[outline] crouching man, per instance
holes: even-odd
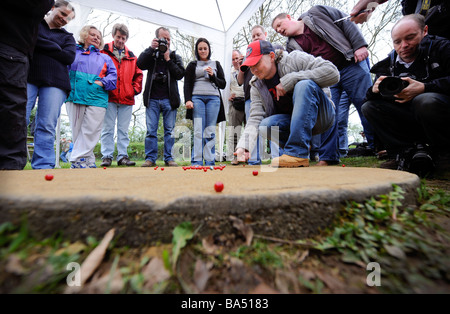
[[[387,58],[374,65],[371,70],[376,76],[374,85],[368,90],[367,97],[368,101],[361,107],[364,115],[373,127],[378,138],[387,151],[391,159],[380,166],[385,168],[410,171],[421,176],[426,176],[433,171],[439,161],[442,166],[445,159],[447,163],[450,150],[450,129],[448,125],[450,118],[450,41],[444,38],[428,34],[428,29],[425,24],[424,17],[418,14],[404,16],[396,23],[391,31],[394,49]]]
[[[250,115],[243,133],[238,143],[235,153],[239,161],[246,161],[250,158],[250,154],[257,142],[258,133],[279,145],[280,149],[279,157],[274,158],[271,163],[271,167],[308,167],[310,144],[312,135],[321,134],[333,126],[335,115],[335,108],[331,98],[329,87],[339,81],[339,71],[332,63],[321,58],[317,58],[304,52],[294,51],[289,54],[280,50],[275,51],[270,42],[260,40],[251,43],[247,49],[246,58],[241,67],[241,71],[245,71],[248,66],[254,76],[250,83],[251,87],[251,104]]]

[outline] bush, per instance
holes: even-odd
[[[145,154],[145,144],[141,142],[131,142],[128,147],[128,155],[131,160],[145,160],[146,155]],[[163,160],[164,154],[164,142],[158,142],[158,151],[157,160]],[[98,142],[94,150],[94,155],[97,160],[101,160],[102,156],[101,151],[101,144]],[[175,143],[174,145],[176,150],[178,148],[181,153],[182,143]],[[113,157],[114,161],[117,157],[117,147],[116,145]],[[186,155],[189,152],[185,152]]]

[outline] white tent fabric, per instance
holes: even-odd
[[[196,37],[206,37],[214,48],[214,58],[222,64],[225,71],[227,86],[223,92],[223,100],[226,105],[229,93],[229,77],[231,65],[231,59],[233,38],[262,4],[265,0],[162,0],[75,0],[70,2],[75,6],[77,18],[65,28],[77,38],[79,31],[85,24],[92,8],[99,9],[142,20],[154,24],[160,25]],[[225,121],[219,125],[219,144],[220,158],[222,158],[225,129]],[[57,166],[59,166],[59,157],[57,153]],[[59,143],[59,137],[56,142]]]

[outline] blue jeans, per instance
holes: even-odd
[[[316,83],[311,80],[304,80],[296,83],[293,94],[293,111],[291,115],[287,114],[276,114],[263,119],[260,125],[260,134],[267,137],[270,141],[278,139],[279,146],[283,148],[283,153],[287,155],[302,158],[308,158],[312,136],[316,134],[321,134],[333,126],[335,119],[335,114],[332,103],[320,87]],[[270,127],[278,127],[278,133],[276,128],[272,129]]]
[[[205,165],[215,165],[215,130],[220,107],[220,100],[219,96],[211,96],[193,95],[192,100],[194,105],[193,112],[194,124],[193,122],[194,130],[194,139],[191,165],[203,165],[203,160],[205,160]]]
[[[339,103],[338,127],[338,144],[339,154],[341,158],[346,157],[348,152],[348,133],[347,131],[348,127],[349,109],[351,104],[348,95],[343,91]]]
[[[158,151],[158,139],[157,134],[160,116],[161,112],[163,116],[164,136],[164,161],[167,162],[173,160],[172,154],[172,150],[174,143],[173,130],[175,125],[177,110],[173,110],[170,104],[170,100],[166,99],[158,100],[154,99],[150,99],[149,104],[146,110],[146,115],[147,133],[145,141],[145,149],[146,159],[152,162],[156,162]]]
[[[132,106],[117,103],[109,102],[103,122],[103,127],[101,137],[101,147],[102,159],[108,158],[113,159],[113,154],[115,149],[114,136],[116,121],[117,119],[117,148],[118,152],[117,159],[118,161],[125,157],[128,157],[127,149],[129,144],[128,130],[132,114]]]
[[[30,114],[35,105],[36,99],[39,96],[37,111],[35,119],[34,147],[34,151],[31,163],[32,169],[51,169],[55,167],[56,158],[54,144],[55,146],[55,137],[58,118],[60,114],[61,107],[67,96],[66,92],[56,87],[39,87],[28,83],[27,86],[27,92],[28,98],[26,112],[26,118],[27,124],[29,124]]]
[[[63,152],[65,151],[61,152],[60,157],[61,160],[66,163],[68,162],[67,157],[66,159],[67,152]]]
[[[321,135],[319,134],[312,136],[310,148],[310,159],[315,160],[316,156],[319,157],[319,152],[321,141]]]
[[[351,64],[340,71],[340,81],[331,87],[332,99],[336,108],[336,117],[335,125],[329,130],[322,135],[322,142],[320,152],[320,159],[331,162],[339,162],[339,153],[338,122],[341,95],[344,90],[350,99],[350,101],[358,111],[369,145],[373,144],[373,131],[368,122],[363,116],[361,109],[367,91],[370,86],[372,86],[372,82],[367,61],[363,61],[357,63]]]
[[[260,151],[260,147],[259,147],[261,142],[260,138],[258,135],[257,144],[253,150],[250,154],[250,159],[248,160],[248,164],[251,165],[259,165],[261,164]],[[251,99],[249,99],[245,101],[245,111],[246,121],[247,123],[249,116],[250,118],[250,113]]]

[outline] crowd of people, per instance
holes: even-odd
[[[158,153],[158,124],[162,113],[164,132],[164,162],[166,166],[178,167],[173,155],[174,131],[178,109],[182,103],[177,82],[184,78],[183,95],[187,118],[193,121],[193,141],[191,165],[215,165],[216,124],[223,121],[228,122],[227,159],[234,165],[245,162],[252,165],[260,164],[265,141],[270,142],[271,167],[308,167],[310,160],[317,161],[317,166],[336,165],[347,153],[348,109],[351,103],[357,109],[367,141],[367,148],[375,156],[378,151],[386,151],[389,158],[382,166],[427,175],[450,158],[450,129],[445,126],[450,117],[450,75],[449,6],[446,1],[402,1],[403,15],[390,30],[394,49],[387,58],[370,66],[368,44],[356,23],[366,22],[378,4],[389,0],[359,0],[349,15],[331,6],[316,5],[296,17],[283,11],[274,17],[271,25],[275,32],[286,38],[286,46],[274,45],[267,40],[267,32],[260,24],[252,27],[252,37],[244,55],[237,49],[232,51],[228,101],[224,103],[221,90],[226,88],[225,72],[219,61],[211,59],[212,48],[208,38],[198,38],[195,44],[195,60],[184,66],[181,56],[171,49],[171,31],[163,26],[158,28],[149,47],[137,56],[125,45],[130,35],[126,24],[115,24],[112,33],[113,41],[105,45],[102,33],[93,25],[83,26],[77,41],[63,27],[75,17],[76,11],[66,0],[13,1],[7,0],[0,19],[0,24],[8,35],[0,39],[0,169],[23,169],[26,162],[26,133],[31,111],[38,99],[34,130],[35,148],[31,164],[33,169],[55,168],[54,140],[56,124],[64,102],[69,116],[73,145],[69,159],[72,168],[95,168],[94,147],[101,140],[102,167],[111,166],[115,150],[114,132],[117,124],[117,166],[134,166],[128,155],[129,138],[128,133],[135,98],[143,89],[143,71],[147,71],[143,99],[146,110],[145,167],[155,166]],[[13,19],[24,22],[19,29],[13,27]],[[29,10],[25,19],[17,12],[23,12]]]

